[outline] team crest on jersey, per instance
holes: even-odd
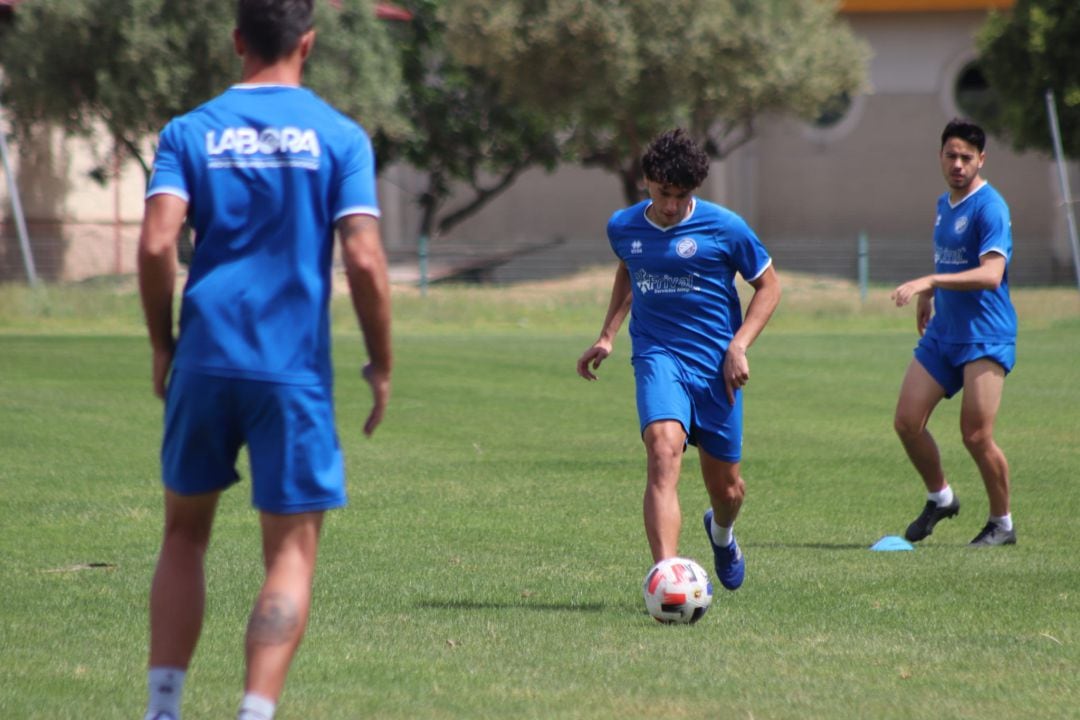
[[[967,228],[968,224],[968,216],[961,216],[955,220],[954,225],[954,233],[960,234]]]
[[[630,250],[631,254],[636,255],[643,253],[643,245],[642,241],[638,240],[633,240],[631,244]]]
[[[679,241],[676,246],[676,253],[683,258],[688,258],[692,257],[696,254],[698,247],[696,241],[692,238],[684,238]]]

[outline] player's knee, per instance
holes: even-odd
[[[681,438],[676,438],[664,433],[646,433],[643,439],[650,464],[669,465],[673,463],[680,464],[685,447],[685,441]]]
[[[976,454],[985,450],[994,445],[992,427],[984,425],[976,425],[978,426],[962,427],[962,435],[963,443],[970,453]]]
[[[903,440],[913,439],[922,433],[924,429],[924,425],[921,420],[898,412],[894,417],[894,429],[897,435]]]
[[[741,476],[737,476],[720,484],[717,488],[717,493],[720,499],[724,504],[729,505],[741,502],[745,495],[745,483]]]
[[[205,555],[209,542],[209,531],[200,526],[196,526],[175,523],[166,525],[163,540],[163,554],[169,554],[178,553],[186,556],[201,559]]]

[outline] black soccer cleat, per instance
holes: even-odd
[[[1001,545],[1016,545],[1016,535],[1013,529],[1006,530],[990,520],[976,537],[969,544],[970,547],[985,547]]]
[[[905,532],[905,538],[911,542],[917,542],[931,535],[935,526],[940,520],[957,516],[960,509],[959,499],[954,496],[953,502],[946,506],[938,506],[933,500],[928,500],[922,512],[908,527]]]

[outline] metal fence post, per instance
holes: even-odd
[[[859,233],[857,245],[858,261],[858,282],[861,302],[865,303],[867,299],[869,278],[869,254],[867,233],[863,231]]]

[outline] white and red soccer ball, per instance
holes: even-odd
[[[691,624],[697,622],[706,612],[711,604],[713,595],[712,584],[705,570],[693,560],[681,557],[673,557],[658,562],[648,571],[643,584],[643,591],[646,608],[651,616],[659,622],[670,624]]]

